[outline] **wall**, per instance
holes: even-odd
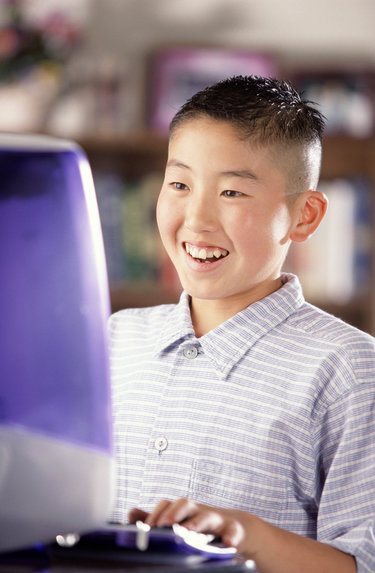
[[[172,43],[209,43],[230,45],[269,50],[277,53],[286,65],[304,64],[349,65],[375,67],[375,2],[371,0],[267,0],[191,0],[187,2],[179,0],[90,0],[89,49],[95,53],[112,52],[122,57],[138,58],[159,44]]]

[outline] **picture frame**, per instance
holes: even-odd
[[[375,129],[375,105],[374,101],[375,85],[375,74],[371,71],[349,69],[325,69],[323,70],[316,69],[310,70],[294,71],[291,80],[295,88],[302,94],[303,98],[310,101],[317,106],[320,112],[324,115],[326,122],[325,135],[345,135],[360,139],[371,137]]]
[[[198,91],[211,84],[229,77],[239,75],[257,75],[269,77],[277,75],[278,67],[274,57],[270,54],[242,49],[235,49],[204,47],[173,47],[159,50],[152,58],[151,67],[149,93],[148,127],[152,130],[161,133],[167,133],[171,119],[184,102]]]

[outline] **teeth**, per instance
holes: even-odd
[[[213,249],[209,249],[196,247],[185,242],[185,248],[187,253],[191,255],[193,258],[197,258],[203,260],[213,258],[217,258],[224,257],[229,253],[226,250],[217,248]]]

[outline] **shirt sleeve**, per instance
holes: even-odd
[[[358,573],[370,573],[375,571],[375,378],[371,374],[371,380],[361,382],[339,399],[334,401],[326,410],[316,435],[320,468],[323,486],[320,495],[317,525],[317,539],[355,556],[357,563]]]

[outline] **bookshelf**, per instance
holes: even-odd
[[[129,187],[136,185],[145,178],[158,174],[162,177],[166,163],[168,142],[166,136],[152,132],[141,131],[122,137],[104,136],[98,137],[82,138],[79,142],[86,153],[91,165],[98,194],[98,175],[103,174],[110,174],[126,182]],[[176,283],[175,275],[170,285],[163,284],[163,281],[158,278],[114,278],[110,278],[111,311],[116,311],[122,308],[147,306],[178,301],[181,288]],[[155,202],[159,188],[155,189],[153,183],[150,193],[154,195]],[[155,227],[155,242],[159,241],[159,248],[162,249]],[[127,189],[123,188],[123,193],[127,194]],[[105,228],[102,232],[105,236]]]
[[[87,154],[94,173],[102,172],[113,173],[131,182],[136,181],[148,174],[155,173],[162,175],[167,155],[167,140],[165,136],[145,131],[121,137],[84,138],[79,142]],[[330,135],[325,138],[323,146],[322,180],[332,180],[336,178],[346,178],[365,177],[373,191],[375,187],[375,137],[357,138],[345,135]],[[112,310],[135,306],[144,306],[177,301],[179,296],[179,289],[175,285],[170,287],[160,284],[158,280],[117,280],[110,280]],[[375,294],[372,287],[375,282],[375,277],[372,262],[375,256],[375,247],[372,246],[369,282],[359,295],[354,293],[350,300],[340,303],[330,300],[310,301],[356,326],[373,334],[375,333]],[[373,218],[374,202],[371,192],[371,219]],[[372,235],[375,240],[375,229],[371,228]],[[289,269],[295,272],[299,269]]]
[[[362,329],[374,335],[375,331],[375,295],[373,285],[375,285],[375,270],[374,266],[375,256],[375,230],[374,226],[375,206],[375,137],[357,138],[346,135],[328,135],[323,142],[323,155],[321,177],[321,181],[328,181],[340,178],[349,180],[359,178],[367,182],[369,197],[368,211],[369,255],[366,286],[354,293],[350,300],[342,304],[332,301],[327,302],[321,301],[311,301],[329,312]]]
[[[113,171],[130,179],[136,179],[148,172],[157,171],[163,172],[167,156],[167,140],[165,136],[156,133],[144,131],[130,133],[126,136],[120,137],[112,134],[107,136],[81,138],[79,142],[82,147],[88,155],[93,170],[106,170]]]

